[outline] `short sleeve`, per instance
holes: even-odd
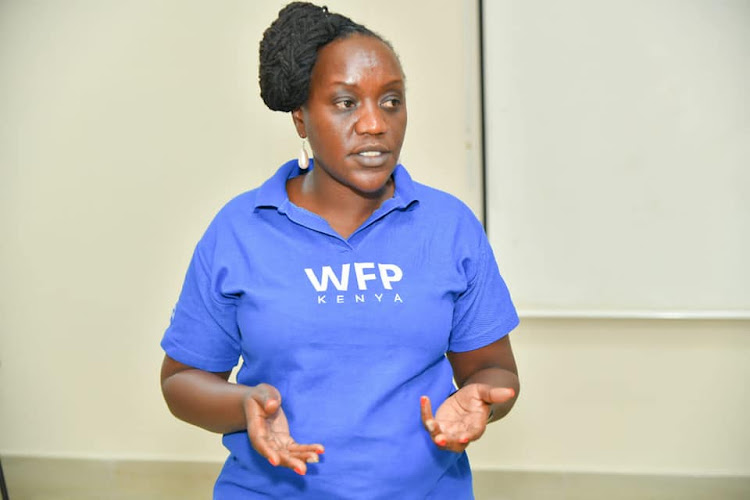
[[[180,296],[174,310],[170,324],[164,334],[161,345],[167,355],[180,362],[199,369],[212,372],[223,372],[231,370],[238,362],[241,350],[236,315],[235,299],[222,294],[221,288],[226,269],[216,269],[211,257],[215,243],[208,243],[205,235],[195,251],[188,269]]]
[[[448,351],[463,352],[480,348],[490,344],[510,333],[519,323],[519,319],[506,284],[501,275],[493,253],[486,236],[482,230],[479,246],[475,254],[466,258],[463,263],[469,280],[466,290],[457,297],[454,307],[453,322]]]

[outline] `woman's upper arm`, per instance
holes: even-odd
[[[452,366],[455,380],[459,387],[462,387],[471,376],[484,369],[493,368],[505,370],[517,376],[518,374],[517,369],[508,334],[502,338],[486,346],[477,349],[464,352],[448,352],[447,356]]]
[[[165,354],[161,369],[161,375],[160,379],[162,384],[173,375],[188,370],[199,370],[196,368],[178,361]],[[232,371],[225,371],[227,372],[214,373],[227,381]]]

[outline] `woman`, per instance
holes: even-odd
[[[404,76],[397,54],[381,37],[349,19],[311,4],[296,2],[286,6],[265,33],[260,48],[260,94],[270,109],[290,112],[299,137],[308,139],[313,156],[287,162],[263,186],[232,199],[216,216],[196,248],[175,313],[161,343],[166,353],[161,374],[163,393],[172,412],[180,419],[222,434],[230,455],[215,485],[215,498],[335,498],[460,499],[473,497],[466,446],[481,436],[488,422],[502,418],[512,407],[520,387],[508,335],[519,321],[481,226],[468,208],[452,196],[414,182],[398,161],[407,123]],[[234,385],[227,378],[241,356],[243,362]]]

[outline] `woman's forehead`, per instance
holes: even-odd
[[[313,71],[313,79],[318,79],[320,83],[342,83],[352,85],[357,83],[366,78],[373,77],[390,80],[403,80],[403,73],[398,59],[390,47],[380,40],[371,36],[357,34],[335,40],[319,50],[317,59]]]

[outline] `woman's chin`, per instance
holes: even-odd
[[[364,175],[358,174],[354,180],[349,184],[352,189],[366,197],[371,198],[376,198],[382,196],[390,187],[392,182],[391,177],[393,172],[393,168],[379,170],[378,172],[369,171],[364,173]]]

